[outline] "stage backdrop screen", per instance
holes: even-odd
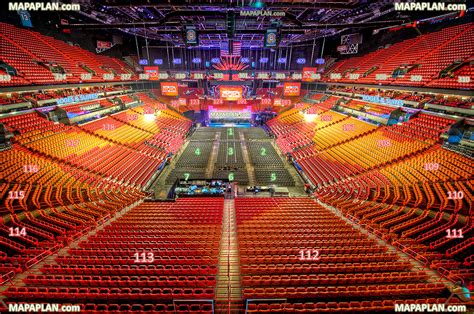
[[[149,75],[149,80],[158,80],[159,78],[159,67],[157,66],[144,66],[144,73]]]
[[[161,89],[161,94],[164,96],[178,96],[178,83],[176,82],[162,82],[160,83]]]
[[[285,82],[284,85],[284,90],[283,95],[289,97],[300,96],[301,90],[301,83],[299,82]]]
[[[220,86],[220,97],[225,100],[232,101],[238,100],[238,99],[242,98],[243,91],[242,86]]]

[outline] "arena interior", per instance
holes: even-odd
[[[77,0],[50,2],[2,2],[0,12],[0,312],[144,313],[350,313],[437,312],[468,313],[474,310],[472,295],[474,274],[473,264],[474,38],[473,7],[466,1],[264,0]]]

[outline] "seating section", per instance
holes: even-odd
[[[242,185],[248,185],[249,180],[246,165],[243,158],[242,147],[240,139],[240,132],[238,128],[221,128],[220,136],[219,147],[212,177],[218,179],[228,179],[237,182]]]
[[[285,167],[282,159],[269,140],[261,140],[255,141],[248,141],[247,146],[250,160],[254,169],[256,184],[266,186],[274,184],[280,186],[294,186],[295,184],[294,180],[291,175]]]
[[[439,144],[441,134],[446,132],[457,119],[418,112],[407,116],[406,121],[392,126],[371,127],[368,131],[357,136],[341,138],[341,125],[352,124],[355,118],[349,118],[315,132],[313,145],[294,149],[289,152],[301,168],[304,176],[313,184],[315,191],[314,195],[324,203],[334,206],[352,220],[382,237],[425,265],[437,270],[451,281],[461,281],[468,287],[474,279],[466,271],[472,264],[472,214],[473,165],[470,158],[448,150]],[[453,231],[463,236],[448,236]],[[280,132],[279,138],[286,136]]]
[[[136,148],[147,139],[152,137],[153,133],[145,131],[122,122],[117,120],[112,117],[105,117],[105,118],[88,123],[80,126],[82,130],[98,135],[98,137],[105,138],[113,142],[123,144],[132,148]]]
[[[120,132],[114,135],[100,132],[111,131],[107,128],[101,130],[90,128],[88,133],[76,126],[67,126],[49,121],[41,114],[36,112],[7,117],[0,120],[15,135],[12,148],[2,152],[0,195],[2,221],[0,250],[4,264],[0,269],[2,283],[9,279],[16,273],[26,270],[71,241],[100,224],[120,209],[133,203],[145,195],[138,190],[145,185],[171,151],[165,140],[172,136],[182,141],[190,126],[190,121],[175,113],[163,109],[158,117],[144,124],[142,107],[136,107],[133,112],[137,116],[132,120],[138,125],[134,126],[109,116],[103,121],[121,128],[126,128],[128,132]],[[168,132],[157,147],[144,144],[145,137],[151,141],[164,132]],[[103,125],[102,121],[91,125]]]
[[[11,76],[12,80],[8,82],[0,82],[0,86],[23,85],[37,85],[67,83],[92,82],[120,81],[123,75],[128,75],[130,80],[139,78],[130,67],[121,60],[101,55],[97,55],[80,48],[30,30],[18,28],[6,23],[0,23],[0,44],[2,48],[0,59],[8,65],[15,69],[16,73]],[[103,77],[107,75],[112,77]]]
[[[439,31],[406,40],[361,56],[354,57],[336,62],[327,71],[322,80],[330,82],[361,83],[390,85],[423,86],[457,89],[473,89],[473,80],[463,80],[459,78],[472,75],[472,52],[474,48],[474,23],[469,23],[445,28]],[[334,79],[333,73],[341,73],[341,79]],[[357,80],[352,79],[358,76]]]
[[[244,135],[244,137],[247,141],[249,140],[268,139],[269,137],[269,135],[265,132],[263,128],[250,128],[246,129],[243,129],[242,131]]]
[[[426,143],[416,141],[391,131],[389,127],[381,127],[375,131],[350,141],[335,146],[319,153],[310,148],[298,151],[294,153],[296,159],[310,179],[315,185],[322,185],[344,179],[370,169],[381,166],[385,164],[399,160],[404,157],[425,150],[429,147]]]
[[[393,99],[402,100],[405,106],[421,108],[436,111],[432,105],[448,107],[449,108],[442,108],[446,111],[463,115],[463,112],[454,109],[457,108],[472,109],[473,103],[474,105],[472,98],[454,95],[447,95],[442,93],[442,89],[439,93],[425,93],[418,90],[398,90],[397,87],[391,87],[394,89],[375,89],[363,87],[349,86],[330,86],[329,91],[334,94],[338,94],[347,96],[352,95],[363,95],[376,96]],[[463,66],[460,71],[468,70],[470,66]],[[322,94],[314,94],[318,96]],[[443,79],[437,80],[442,81]]]
[[[416,138],[420,140],[438,140],[441,134],[448,130],[450,125],[454,124],[457,121],[454,119],[449,119],[421,113],[419,113],[413,117],[407,122],[400,125],[396,125],[391,129],[394,131],[403,134],[412,138]]]
[[[343,103],[343,106],[349,108],[364,112],[370,113],[370,114],[387,118],[389,117],[391,112],[394,111],[394,107],[387,107],[385,106],[372,103],[369,103],[357,100],[350,100],[347,102]]]
[[[93,235],[80,242],[78,246],[69,249],[54,260],[43,265],[40,274],[28,274],[24,280],[26,287],[11,286],[4,293],[8,299],[6,303],[19,301],[32,303],[51,302],[81,304],[83,313],[91,313],[100,309],[112,311],[127,311],[133,308],[161,313],[166,311],[191,310],[195,313],[212,313],[212,304],[202,303],[203,299],[212,300],[215,296],[214,288],[216,283],[217,261],[222,220],[223,206],[223,198],[180,199],[175,202],[145,202],[137,206]],[[174,305],[174,300],[188,300],[183,303]]]
[[[267,124],[271,130],[277,137],[277,143],[282,152],[287,153],[313,144],[312,140],[316,131],[338,122],[340,122],[347,118],[347,116],[331,110],[340,98],[331,96],[329,97],[324,96],[322,102],[312,105],[302,103],[303,107],[296,107],[285,112],[271,120]],[[311,119],[307,117],[318,113],[319,116]]]
[[[34,112],[21,115],[10,116],[2,119],[0,119],[0,123],[4,124],[11,132],[18,132],[19,134],[14,138],[21,143],[27,142],[63,131],[68,128],[61,124],[55,124],[48,121],[42,116],[38,113]]]
[[[146,117],[141,106],[120,114],[106,117],[83,125],[79,127],[52,123],[36,112],[23,115],[10,117],[0,120],[12,131],[21,133],[14,138],[26,148],[40,155],[50,158],[58,158],[63,162],[73,166],[96,174],[101,177],[123,184],[144,187],[170,153],[176,152],[183,142],[191,122],[178,114],[166,109],[162,110],[157,116]],[[126,117],[132,117],[129,121],[125,121]]]
[[[0,195],[2,222],[0,239],[0,251],[4,254],[2,266],[0,272],[2,283],[11,278],[14,273],[20,272],[29,268],[73,239],[86,232],[114,213],[118,208],[122,208],[143,197],[142,193],[135,189],[125,189],[118,184],[106,181],[96,174],[76,168],[57,160],[53,160],[32,152],[15,143],[12,149],[2,152]]]
[[[357,137],[365,135],[377,129],[377,127],[373,125],[351,117],[340,122],[327,127],[316,131],[313,140],[318,151],[321,151],[343,142],[353,139]]]
[[[430,282],[426,273],[421,269],[412,266],[409,261],[400,259],[398,255],[357,230],[326,208],[307,198],[272,199],[268,198],[256,198],[254,199],[235,199],[242,279],[242,294],[245,299],[268,299],[262,304],[253,304],[249,308],[253,313],[264,312],[288,313],[289,308],[296,309],[300,312],[329,311],[336,312],[341,309],[354,308],[354,311],[393,310],[395,303],[409,302],[413,298],[427,303],[429,298],[447,298],[450,294],[443,284]],[[285,304],[267,304],[271,299],[286,299]],[[272,303],[284,302],[276,300]],[[460,301],[455,297],[454,302]]]

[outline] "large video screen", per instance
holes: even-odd
[[[178,96],[178,83],[176,82],[162,82],[160,83],[161,89],[161,94],[164,96]]]
[[[242,98],[243,91],[242,86],[230,86],[232,87],[226,86],[221,86],[220,89],[220,97],[225,100],[227,100],[234,101],[239,99]]]
[[[284,84],[284,88],[283,95],[289,97],[300,96],[301,92],[301,83],[299,82],[287,82],[285,83]]]

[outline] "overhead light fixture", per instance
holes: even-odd
[[[261,0],[256,0],[254,4],[253,5],[254,8],[258,8],[259,9],[264,7],[265,5],[263,1]]]

